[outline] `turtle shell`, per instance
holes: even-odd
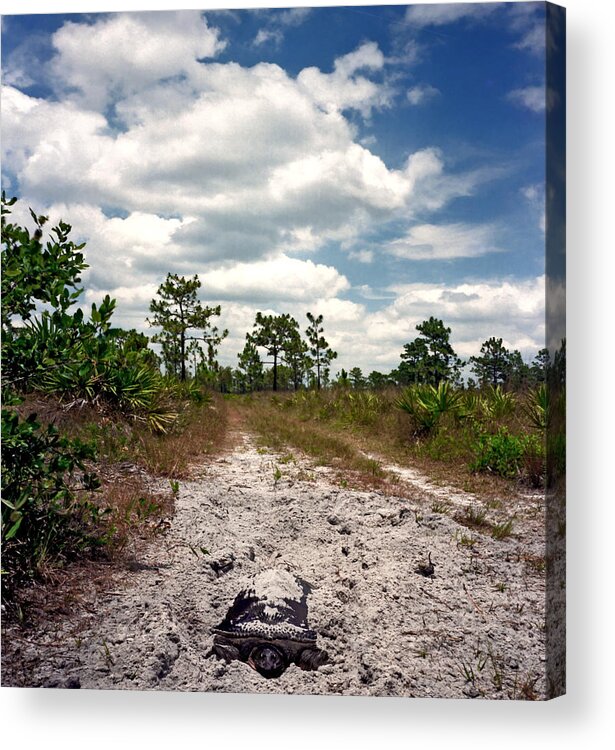
[[[309,628],[307,620],[307,596],[312,589],[308,583],[284,570],[272,569],[263,572],[254,577],[250,585],[240,592],[221,623],[212,629],[213,633],[229,637],[254,638],[269,640],[288,640],[314,643],[318,634]]]

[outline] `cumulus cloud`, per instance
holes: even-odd
[[[445,154],[435,148],[422,148],[390,166],[351,123],[348,112],[366,117],[391,103],[392,91],[385,78],[387,61],[377,44],[368,41],[336,59],[329,73],[311,66],[293,77],[276,64],[260,63],[248,68],[215,60],[225,43],[219,32],[197,12],[168,14],[121,14],[63,27],[53,36],[57,100],[37,98],[20,91],[19,77],[3,89],[2,152],[4,175],[36,211],[71,222],[77,240],[87,241],[87,304],[108,293],[119,300],[117,323],[146,330],[149,301],[167,272],[199,276],[203,282],[202,297],[209,304],[223,303],[221,326],[232,330],[220,351],[222,361],[232,365],[258,310],[292,313],[304,324],[306,309],[325,314],[328,338],[340,354],[339,365],[390,368],[397,364],[401,345],[414,336],[412,322],[470,304],[473,293],[484,299],[487,291],[440,287],[441,296],[410,301],[407,289],[380,294],[364,286],[352,291],[348,278],[317,253],[334,241],[357,263],[373,263],[380,249],[366,241],[384,225],[422,221],[384,248],[388,253],[413,259],[471,257],[497,249],[492,226],[426,224],[423,215],[438,211],[457,197],[470,195],[498,173],[496,168],[451,173]],[[389,297],[397,294],[406,300],[406,311]],[[370,306],[345,299],[354,292]],[[520,340],[519,331],[510,329],[510,340]],[[374,312],[374,301],[384,306]]]
[[[215,57],[226,45],[220,38],[218,30],[210,27],[199,11],[187,10],[165,13],[151,12],[112,14],[92,24],[67,22],[55,33],[52,40],[57,53],[52,62],[54,77],[65,93],[73,91],[78,99],[88,106],[100,109],[113,100],[133,93],[166,78],[180,75],[189,76],[198,64],[196,60]]]
[[[373,108],[384,108],[392,102],[393,92],[389,86],[372,81],[364,75],[359,75],[359,71],[381,71],[386,60],[375,42],[366,42],[357,49],[336,59],[332,73],[324,73],[315,67],[306,68],[300,72],[297,81],[307,95],[320,107],[328,112],[340,112],[350,109],[355,109],[368,118]]]
[[[222,258],[255,259],[266,254],[314,249],[330,240],[349,241],[371,222],[403,210],[435,210],[456,196],[469,194],[486,177],[474,173],[451,175],[445,172],[442,154],[431,148],[411,154],[402,169],[389,169],[382,159],[354,141],[352,129],[339,113],[323,112],[279,66],[261,64],[247,70],[233,64],[209,64],[200,73],[203,94],[197,96],[180,93],[180,106],[170,97],[130,97],[117,107],[131,125],[122,133],[110,134],[103,114],[79,109],[74,102],[52,102],[28,96],[9,86],[3,92],[3,158],[6,170],[17,177],[23,193],[43,205],[59,202],[123,207],[123,211],[178,216],[185,220],[175,239],[193,259],[213,260]],[[349,62],[351,70],[361,61],[356,59]]]
[[[527,87],[515,89],[510,92],[507,97],[511,102],[537,113],[545,111],[546,102],[546,92],[544,86],[527,86]]]
[[[399,258],[419,261],[477,257],[500,250],[495,241],[495,227],[491,225],[476,225],[460,223],[444,225],[424,224],[411,227],[404,236],[391,241],[385,245],[384,251]]]
[[[333,297],[349,288],[349,281],[333,267],[302,260],[282,256],[270,261],[261,261],[249,264],[239,263],[228,268],[210,269],[204,279],[204,290],[207,295],[217,299],[226,299],[275,302],[284,301],[293,301],[310,302],[322,296],[326,298]]]
[[[246,70],[236,64],[196,63],[189,80],[145,82],[142,89],[134,90],[122,79],[105,91],[123,92],[115,105],[115,116],[124,124],[120,132],[111,131],[106,116],[75,100],[51,101],[30,97],[13,87],[5,87],[3,125],[5,170],[18,178],[22,191],[41,203],[86,201],[94,205],[121,206],[124,210],[195,218],[195,224],[183,235],[190,253],[198,243],[211,258],[233,254],[247,259],[267,252],[293,250],[352,235],[378,212],[400,207],[411,197],[420,173],[420,162],[431,157],[420,153],[411,158],[405,170],[389,169],[381,159],[354,141],[354,131],[336,106],[322,108],[322,89],[308,87],[302,73],[293,80],[279,66],[262,63]],[[380,96],[378,85],[356,75],[357,71],[379,69],[384,59],[375,44],[366,44],[337,60],[333,74],[311,73],[334,79],[330,92],[339,84],[351,86],[350,100],[337,97],[340,108],[349,102],[369,109]],[[88,61],[79,75],[85,80],[91,73],[95,89],[101,75],[106,85],[109,69],[92,74]],[[98,25],[104,40],[112,23],[106,20],[92,26],[83,24],[87,40]],[[114,17],[113,28],[125,28]]]
[[[355,140],[356,132],[343,113],[350,108],[366,114],[390,101],[389,87],[368,77],[382,72],[386,59],[375,42],[367,42],[336,59],[331,74],[307,67],[294,78],[277,65],[261,63],[249,68],[207,60],[218,53],[224,44],[217,30],[195,11],[166,14],[146,13],[105,16],[93,23],[66,24],[53,35],[58,81],[71,93],[56,101],[37,99],[7,85],[3,92],[3,163],[8,179],[19,184],[21,192],[42,206],[80,204],[180,219],[167,260],[176,263],[231,261],[249,262],[287,253],[313,251],[333,240],[350,245],[361,232],[397,211],[436,210],[457,196],[470,194],[484,175],[446,173],[443,156],[434,148],[411,153],[401,169],[389,168],[381,158]],[[290,25],[304,18],[304,13],[277,14],[278,23]],[[145,36],[148,44],[134,43]]]

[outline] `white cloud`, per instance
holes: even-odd
[[[383,350],[397,348],[397,360],[403,345],[417,336],[416,325],[432,316],[439,318],[452,330],[451,340],[459,356],[466,357],[478,354],[482,343],[491,336],[502,337],[508,348],[519,349],[526,358],[534,355],[544,344],[545,277],[540,276],[525,280],[491,280],[443,285],[433,284],[401,284],[390,287],[390,291],[397,295],[395,301],[382,310],[369,316],[366,321],[366,336],[368,340],[383,342]]]
[[[534,25],[523,33],[522,37],[514,46],[519,49],[527,51],[535,55],[544,54],[546,41],[546,24],[543,22]]]
[[[293,301],[310,302],[319,297],[330,298],[349,288],[349,281],[333,267],[302,260],[282,256],[273,260],[250,263],[239,263],[226,268],[213,268],[202,277],[204,294],[216,300],[224,299],[247,300],[255,302],[268,302]]]
[[[511,30],[519,35],[518,41],[513,46],[537,56],[544,54],[546,41],[545,9],[536,3],[516,3],[510,5],[508,13]]]
[[[362,249],[360,250],[353,250],[348,253],[348,257],[361,263],[368,264],[373,262],[374,258],[374,252],[371,250]]]
[[[358,71],[381,71],[386,60],[375,42],[366,42],[355,50],[335,60],[333,73],[324,73],[315,67],[304,68],[296,79],[304,92],[308,96],[320,107],[328,112],[341,112],[348,109],[355,109],[368,118],[373,108],[384,108],[392,102],[393,92],[386,84],[379,84],[362,75],[358,75]]]
[[[294,258],[293,253],[317,252],[334,239],[359,263],[374,262],[375,249],[360,239],[383,222],[400,221],[440,209],[456,197],[469,195],[498,172],[493,168],[451,175],[443,152],[424,147],[393,168],[370,149],[370,141],[357,142],[358,134],[345,114],[349,108],[367,117],[375,108],[387,106],[392,95],[384,74],[387,62],[376,44],[366,43],[336,60],[330,74],[310,67],[294,78],[277,65],[261,63],[249,68],[210,61],[222,48],[221,36],[197,14],[124,14],[64,28],[56,33],[58,91],[73,90],[58,101],[38,99],[9,86],[3,90],[2,144],[5,175],[16,179],[27,206],[73,223],[76,239],[86,240],[88,303],[108,292],[119,300],[117,323],[144,329],[150,300],[168,271],[201,277],[206,304],[224,303],[221,324],[232,332],[221,348],[222,361],[234,364],[257,310],[293,313],[304,327],[306,310],[324,313],[328,338],[340,353],[339,366],[389,369],[397,365],[401,345],[416,335],[412,326],[447,305],[445,311],[459,309],[462,291],[454,287],[438,288],[443,296],[403,303],[388,301],[364,288],[358,294],[386,305],[378,312],[339,296],[350,292],[348,279],[330,263]],[[416,257],[467,257],[496,248],[488,227],[419,224],[395,247]],[[531,315],[510,331],[509,340],[521,340],[521,327],[534,331]],[[134,46],[144,33],[149,43]],[[468,320],[467,341],[475,334]],[[408,289],[390,293],[406,297]]]
[[[544,86],[528,86],[523,88],[519,88],[511,91],[507,96],[509,100],[518,105],[537,113],[545,111],[546,102],[546,92]]]
[[[538,225],[543,234],[546,230],[546,217],[545,194],[544,184],[538,183],[539,184],[528,185],[521,189],[521,193],[527,201],[532,210],[538,216]]]
[[[544,54],[546,33],[545,12],[539,3],[499,3],[495,2],[479,3],[465,3],[441,3],[412,5],[407,8],[405,16],[405,25],[411,29],[419,30],[430,27],[437,27],[461,21],[474,24],[492,22],[495,18],[517,38],[512,46],[535,55]]]
[[[461,20],[484,20],[498,9],[498,4],[494,3],[437,3],[435,4],[424,4],[412,5],[407,8],[405,17],[406,23],[415,28],[422,28],[432,26],[441,26]]]
[[[384,251],[399,258],[410,260],[445,260],[459,258],[477,257],[500,250],[495,241],[495,227],[491,225],[477,225],[457,223],[445,225],[424,224],[411,227],[404,236],[391,241],[384,246]]]
[[[287,29],[293,27],[301,25],[311,13],[311,8],[290,8],[285,10],[280,11],[271,9],[268,13],[268,24],[259,30],[253,42],[254,46],[259,46],[271,42],[278,45],[283,41]]]
[[[316,249],[333,240],[351,246],[354,239],[375,222],[420,210],[435,211],[457,196],[470,194],[485,177],[475,173],[448,175],[441,153],[431,148],[411,154],[402,169],[390,169],[380,157],[355,141],[355,131],[342,112],[351,106],[365,113],[389,101],[388,87],[365,76],[382,72],[386,59],[376,44],[370,41],[336,60],[332,74],[305,68],[295,80],[277,65],[262,63],[246,69],[234,63],[198,62],[197,56],[216,54],[223,42],[198,13],[122,14],[61,28],[55,35],[58,77],[78,89],[71,100],[48,101],[28,96],[9,86],[3,92],[3,162],[7,176],[16,178],[22,194],[43,207],[56,203],[116,207],[128,212],[180,219],[167,260],[185,264],[226,260],[247,261]],[[97,113],[91,107],[106,107],[111,97],[114,104],[114,125],[121,125],[119,132],[109,127],[107,109]],[[148,46],[137,50],[125,66],[131,42],[147,33]],[[156,64],[146,63],[154,55]]]
[[[58,53],[52,62],[55,78],[66,91],[76,90],[78,98],[89,106],[101,108],[111,101],[173,76],[190,75],[198,64],[198,59],[215,57],[225,46],[216,29],[210,28],[199,11],[187,10],[161,13],[150,12],[112,14],[93,24],[66,22],[53,36],[53,43]]]
[[[144,285],[161,281],[165,274],[174,267],[181,271],[183,259],[181,247],[174,242],[174,234],[190,223],[191,219],[165,218],[157,215],[135,211],[124,217],[107,217],[99,207],[83,203],[45,205],[29,202],[37,214],[49,215],[48,227],[54,226],[62,219],[72,226],[71,238],[76,242],[86,242],[86,261],[90,267],[84,274],[84,281],[88,287],[96,291],[130,287],[138,290]],[[14,219],[28,225],[31,223],[26,204],[20,200],[13,208]]]
[[[428,84],[421,84],[413,87],[407,91],[407,98],[411,105],[415,106],[423,104],[439,95],[440,91],[436,88]]]
[[[271,41],[272,41],[276,44],[280,44],[283,38],[283,33],[281,29],[274,29],[260,28],[253,42],[254,46],[259,46]]]

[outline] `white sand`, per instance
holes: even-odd
[[[12,662],[5,666],[3,683],[91,688],[202,691],[505,698],[520,697],[521,684],[530,681],[541,698],[545,696],[544,575],[526,565],[523,554],[544,555],[544,520],[542,495],[522,494],[507,515],[516,514],[515,535],[500,541],[461,526],[448,515],[431,511],[434,498],[463,506],[470,500],[457,490],[430,486],[423,476],[401,471],[401,479],[410,490],[411,500],[337,487],[334,473],[298,458],[296,463],[277,463],[275,455],[258,453],[250,437],[244,434],[235,450],[200,470],[193,481],[181,483],[170,531],[139,557],[140,569],[128,574],[128,582],[99,599],[93,612],[77,612],[62,624],[28,636],[15,655],[11,628],[4,634]],[[265,680],[243,663],[226,664],[207,656],[211,643],[210,628],[220,622],[240,589],[256,574],[273,568],[289,570],[315,587],[308,598],[310,626],[318,632],[318,645],[328,651],[332,662],[315,672],[304,672],[293,666],[278,680]],[[428,552],[436,566],[433,580],[415,573],[418,564],[427,562]],[[279,580],[271,581],[273,597],[282,592]],[[201,546],[211,551],[209,555],[193,554]],[[471,536],[478,540],[472,548],[463,543]],[[276,465],[283,477],[275,482]],[[15,668],[15,659],[22,663],[22,672]]]

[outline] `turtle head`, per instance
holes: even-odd
[[[265,678],[277,678],[285,671],[288,665],[287,659],[281,649],[271,644],[262,644],[253,648],[248,659],[248,664]]]

